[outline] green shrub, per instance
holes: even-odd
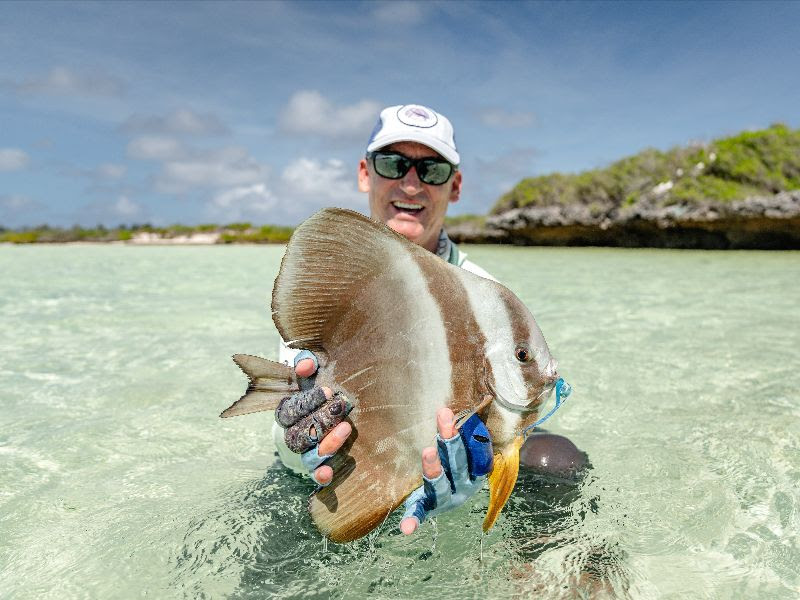
[[[0,242],[19,244],[35,243],[35,242],[39,241],[39,232],[35,230],[28,230],[26,231],[7,231],[1,234],[0,235]]]
[[[512,208],[581,203],[598,210],[604,206],[631,206],[645,198],[664,205],[708,201],[727,202],[756,194],[769,195],[779,191],[800,189],[800,130],[793,130],[782,124],[776,124],[765,130],[743,133],[706,144],[672,149],[665,153],[651,148],[613,163],[607,167],[574,174],[557,173],[524,179],[497,201],[490,212],[496,214]],[[659,183],[673,181],[673,188],[656,195],[653,190]]]

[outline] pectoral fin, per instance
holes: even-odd
[[[517,436],[504,450],[501,454],[494,455],[494,468],[488,476],[490,496],[489,505],[483,524],[483,531],[488,532],[492,527],[511,494],[517,479],[519,468],[519,451],[523,442],[522,436]]]

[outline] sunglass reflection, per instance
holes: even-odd
[[[443,159],[435,158],[424,158],[414,159],[398,153],[388,152],[371,152],[366,156],[371,161],[376,172],[383,177],[390,179],[399,179],[405,176],[412,167],[416,168],[417,175],[423,183],[431,185],[441,185],[447,182],[455,171],[456,167]]]

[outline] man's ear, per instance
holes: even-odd
[[[455,172],[449,198],[449,202],[454,203],[458,201],[460,197],[462,182],[462,175],[460,170]]]
[[[369,192],[370,188],[368,167],[367,166],[367,162],[365,158],[362,158],[359,163],[358,172],[358,188],[360,192]]]

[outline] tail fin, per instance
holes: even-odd
[[[250,355],[242,354],[233,355],[233,360],[249,378],[249,385],[245,394],[237,401],[219,415],[224,418],[262,411],[275,409],[282,398],[299,391],[299,387],[293,369],[286,365]]]

